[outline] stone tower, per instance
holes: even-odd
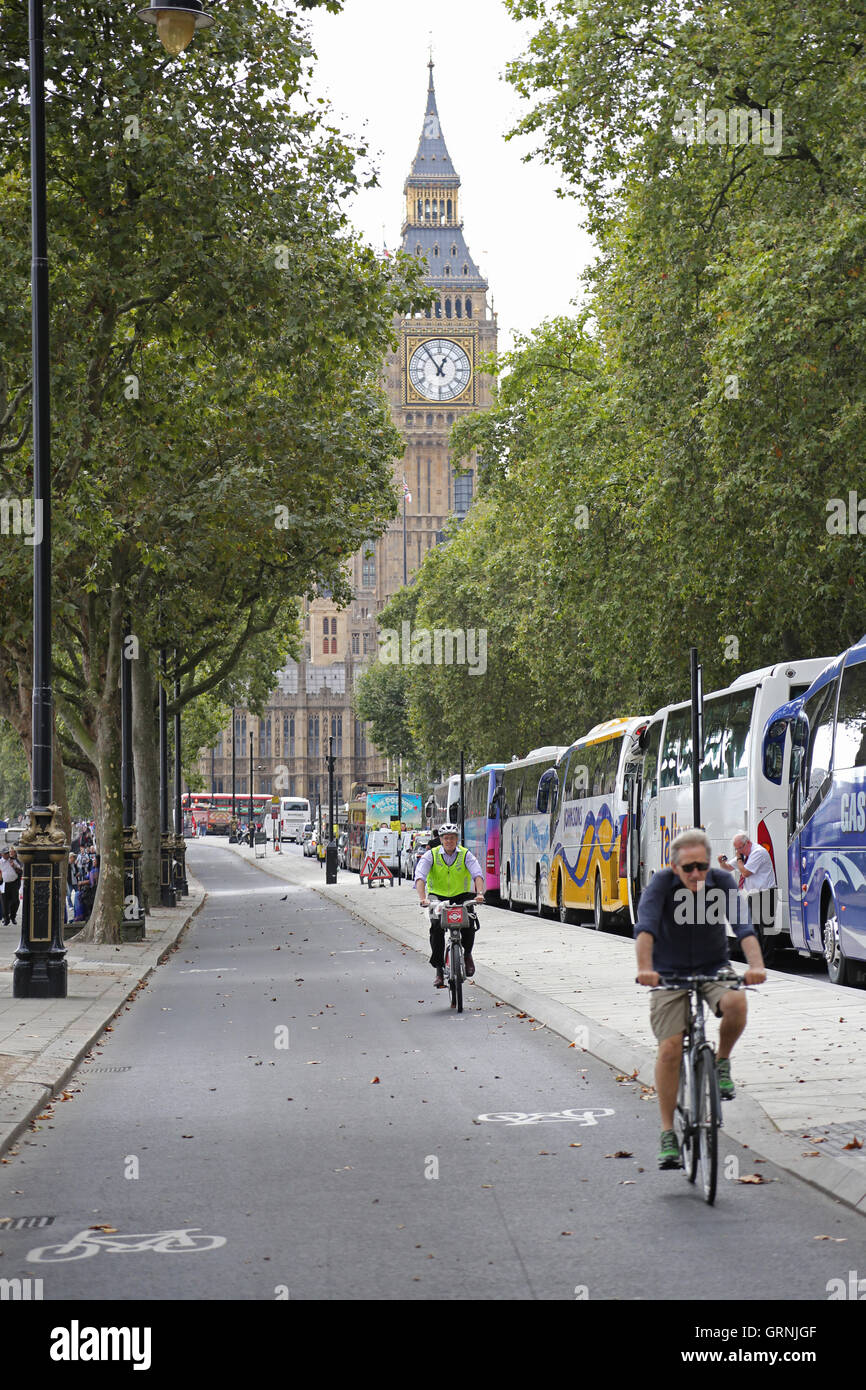
[[[477,466],[458,476],[452,467],[448,436],[455,421],[464,413],[491,405],[491,379],[479,371],[479,362],[497,347],[496,319],[487,300],[488,286],[464,240],[459,181],[445,143],[438,114],[431,59],[423,125],[415,158],[404,186],[403,249],[426,262],[425,282],[436,295],[431,309],[395,323],[398,348],[385,362],[385,382],[394,422],[406,441],[405,456],[395,462],[395,481],[402,496],[404,477],[411,499],[387,533],[358,552],[351,561],[354,602],[339,611],[325,595],[306,603],[304,658],[288,665],[261,721],[241,710],[236,711],[237,791],[248,789],[248,733],[254,733],[254,792],[279,792],[327,801],[327,776],[323,760],[330,736],[335,738],[337,801],[347,800],[352,784],[384,780],[392,770],[368,739],[366,727],[353,716],[352,696],[355,678],[377,655],[378,616],[383,606],[419,568],[427,551],[441,541],[448,520],[465,517],[475,490]],[[203,754],[199,766],[207,785],[218,791],[231,791],[231,729],[226,729],[214,751]]]

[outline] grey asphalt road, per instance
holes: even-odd
[[[305,889],[278,882],[235,856],[192,844],[189,862],[211,895],[180,945],[118,1019],[71,1084],[0,1172],[0,1214],[14,1219],[1,1235],[0,1276],[42,1278],[44,1299],[198,1300],[359,1299],[826,1300],[828,1282],[866,1268],[864,1219],[726,1140],[717,1206],[709,1209],[681,1173],[657,1171],[658,1109],[640,1088],[470,984],[464,1015],[453,1014],[426,961]],[[484,975],[484,932],[476,947],[479,981]],[[762,1185],[736,1181],[757,1172]]]

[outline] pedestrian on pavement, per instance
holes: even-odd
[[[21,886],[24,873],[23,866],[17,855],[17,851],[14,846],[9,849],[10,862],[17,876],[11,913],[11,919],[14,925],[17,921],[17,915],[20,898]]]
[[[74,911],[74,900],[76,876],[76,856],[73,852],[68,855],[65,896],[65,922],[71,921]]]
[[[641,896],[634,932],[637,952],[637,983],[651,988],[659,985],[662,977],[713,975],[730,968],[726,927],[728,919],[741,943],[748,967],[743,977],[745,984],[761,985],[766,977],[760,946],[732,875],[721,869],[711,869],[711,840],[699,829],[681,833],[671,844],[671,868],[655,872]],[[671,990],[651,995],[650,1024],[659,1044],[655,1072],[662,1127],[659,1168],[682,1167],[679,1143],[673,1127],[684,1035],[688,1021],[688,990]],[[700,986],[708,1007],[721,1019],[717,1066],[721,1100],[734,1099],[735,1089],[730,1070],[730,1052],[746,1025],[746,994],[720,981]]]
[[[746,897],[751,922],[758,930],[759,940],[764,944],[764,930],[775,923],[776,903],[776,879],[770,854],[765,848],[752,842],[744,832],[733,837],[735,863],[731,863],[722,855],[718,856],[720,866],[738,877],[738,888]]]
[[[11,859],[10,850],[6,849],[0,855],[0,880],[2,880],[2,897],[0,901],[3,925],[8,925],[14,921],[17,914],[19,883],[19,876]]]

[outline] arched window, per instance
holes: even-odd
[[[463,269],[463,274],[464,276],[468,276],[469,272],[468,264],[464,264]]]
[[[430,202],[429,198],[425,200],[425,220],[430,220],[431,213],[430,210]]]
[[[458,319],[462,317],[462,300],[458,297],[455,303],[456,312],[456,316]]]
[[[437,300],[435,307],[435,317],[439,320],[442,316],[442,304],[441,300]]]
[[[417,217],[419,221],[422,219],[423,213],[423,200],[419,198],[416,200],[417,208]]]
[[[445,200],[441,199],[439,203],[440,217],[440,221],[444,223],[445,217]]]
[[[432,430],[434,421],[432,412],[426,415],[426,427]]]
[[[433,256],[438,258],[439,254],[439,247],[436,243],[433,248]]]
[[[471,298],[467,296],[465,302],[465,310],[467,319],[472,317],[472,302]]]
[[[451,253],[452,257],[456,257],[457,253],[457,248],[456,244],[452,244]]]
[[[427,319],[431,319],[431,310],[428,306],[425,310],[425,316]]]
[[[446,265],[444,268],[444,275],[450,278],[451,272],[451,267]]]
[[[447,199],[447,216],[449,223],[452,219],[452,209],[453,205],[451,199]]]
[[[446,423],[448,426],[452,426],[454,421],[453,413],[447,413],[446,416]]]
[[[406,416],[406,424],[408,427],[412,427],[414,423],[414,418],[413,414],[409,413]]]
[[[422,248],[420,243],[416,244],[415,253],[419,258],[422,254]]]
[[[452,302],[450,298],[446,298],[445,303],[445,315],[449,320],[452,316]]]
[[[326,636],[329,634],[329,619],[326,617],[323,621],[323,631]]]

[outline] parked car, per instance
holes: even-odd
[[[338,853],[338,867],[344,869],[348,869],[348,831],[342,831],[339,836],[337,841]]]
[[[314,836],[316,832],[312,823],[307,823],[304,827],[301,843],[302,847],[302,852],[305,857],[312,857],[315,852],[313,841]]]
[[[404,836],[404,841],[401,852],[401,871],[404,877],[411,879],[418,861],[429,847],[433,832],[418,830]]]

